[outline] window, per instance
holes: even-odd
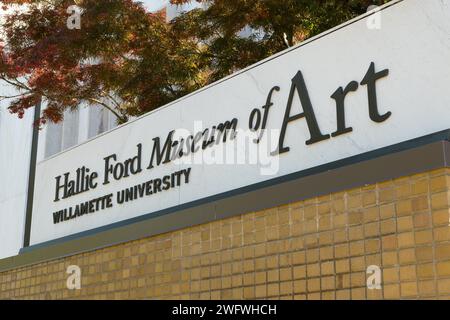
[[[56,154],[86,141],[115,127],[117,123],[115,115],[108,110],[99,106],[92,106],[88,107],[80,107],[78,110],[74,111],[69,110],[64,113],[64,119],[60,124],[48,123],[45,128],[44,143],[45,150],[44,154],[44,158],[48,158]]]
[[[88,138],[92,138],[109,130],[115,127],[117,122],[117,119],[113,113],[106,109],[101,107],[96,107],[94,106],[89,108],[89,113],[88,134]]]

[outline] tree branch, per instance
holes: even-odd
[[[112,112],[120,121],[125,122],[127,121],[126,117],[121,115],[116,111],[112,108],[100,100],[93,98],[88,98],[89,101],[93,102],[102,106]]]

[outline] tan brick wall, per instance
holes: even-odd
[[[248,214],[170,233],[11,271],[0,273],[0,299],[84,298],[89,299],[165,299],[243,299],[264,298],[279,299],[347,299],[450,298],[450,169],[442,169],[317,198],[263,211]],[[383,273],[382,290],[367,290],[366,285],[366,268],[370,265],[380,265]],[[66,267],[77,264],[82,270],[82,289],[77,291],[66,290]]]

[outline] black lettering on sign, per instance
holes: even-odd
[[[285,153],[290,151],[289,147],[285,146],[285,140],[288,125],[292,122],[300,119],[305,118],[311,138],[305,142],[307,146],[316,143],[329,139],[331,134],[323,134],[322,133],[318,124],[305,81],[302,72],[299,70],[295,77],[293,78],[282,126],[277,150],[271,154],[274,155]],[[377,72],[375,70],[375,65],[372,61],[368,70],[360,84],[367,86],[368,100],[369,116],[372,121],[379,123],[386,121],[393,113],[389,111],[384,114],[379,113],[377,97],[376,82],[380,79],[389,76],[389,70],[387,69]],[[335,100],[336,105],[337,129],[331,136],[336,137],[353,131],[353,128],[346,125],[345,108],[345,99],[349,93],[357,91],[359,86],[357,81],[351,81],[345,88],[339,87],[330,97]],[[291,115],[294,96],[297,91],[303,110],[303,112],[293,115]]]

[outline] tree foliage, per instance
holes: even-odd
[[[10,101],[10,111],[21,116],[41,99],[45,100],[47,106],[41,121],[61,121],[65,109],[75,109],[82,103],[104,106],[116,114],[120,122],[126,122],[129,116],[137,116],[159,107],[247,66],[365,12],[370,4],[383,4],[386,0],[212,0],[202,1],[206,8],[189,11],[168,23],[163,13],[148,13],[139,2],[128,0],[77,0],[76,4],[83,8],[81,19],[81,28],[72,30],[67,27],[68,12],[67,8],[75,3],[68,0],[0,0],[6,10],[22,4],[21,10],[10,11],[6,16],[1,27],[0,54],[0,78],[19,89],[19,95],[0,97]],[[184,4],[192,1],[186,0],[171,0],[175,4]],[[252,30],[251,35],[244,35],[243,30]]]
[[[368,0],[234,0],[220,0],[208,1],[196,0],[206,5],[205,10],[197,9],[184,14],[174,22],[174,28],[179,32],[184,33],[184,37],[195,37],[207,48],[202,53],[211,73],[210,81],[215,81],[236,71],[296,44],[355,17],[366,12],[370,5],[380,5],[387,2],[383,0],[374,1]],[[252,29],[251,37],[241,35],[244,29]],[[178,4],[190,3],[190,0],[173,0],[172,2]]]

